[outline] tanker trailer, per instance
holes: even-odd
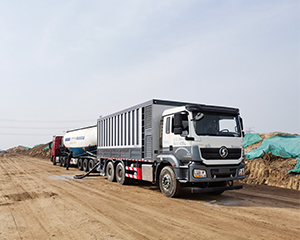
[[[97,159],[95,155],[97,147],[97,125],[92,125],[94,126],[85,127],[77,129],[67,131],[63,138],[63,143],[64,147],[68,149],[68,151],[72,152],[72,157],[70,161],[70,165],[77,165],[79,170],[88,171],[93,168]],[[66,161],[66,158],[62,158],[64,162]]]

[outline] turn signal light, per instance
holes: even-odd
[[[195,178],[206,178],[207,176],[207,174],[205,170],[195,169],[194,168],[193,174]]]
[[[244,170],[244,168],[240,168],[242,169],[239,169],[238,175],[240,176],[244,176],[245,175]]]

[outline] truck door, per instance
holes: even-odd
[[[185,138],[189,133],[188,115],[186,114],[176,113],[181,115],[181,118],[180,123],[177,123],[178,126],[175,126],[174,121],[174,115],[165,116],[164,118],[163,135],[162,133],[163,139],[163,151],[166,152],[172,152],[174,149],[174,147],[186,146],[186,142]],[[180,128],[180,133],[175,134],[178,129],[175,132],[175,127]]]
[[[164,117],[163,125],[162,139],[162,141],[163,152],[167,152],[172,151],[173,146],[172,145],[173,135],[175,134],[171,134],[171,128],[172,120],[172,116],[168,116]]]

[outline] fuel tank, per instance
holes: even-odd
[[[85,127],[67,131],[63,138],[63,143],[66,148],[73,152],[73,156],[76,157],[80,156],[86,153],[86,151],[92,152],[96,150],[97,146],[97,127],[98,126],[94,125],[93,126]]]

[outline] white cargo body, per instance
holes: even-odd
[[[125,110],[98,119],[98,144],[97,153],[98,157],[129,159],[136,159],[141,161],[150,162],[158,156],[160,147],[160,130],[161,118],[163,111],[171,107],[182,106],[186,104],[181,102],[174,102],[158,100],[152,100]]]
[[[88,151],[92,152],[96,150],[97,142],[97,126],[95,125],[93,126],[85,127],[67,131],[65,135],[63,137],[63,143],[66,148],[73,152],[73,156],[75,157],[80,156],[84,154]]]

